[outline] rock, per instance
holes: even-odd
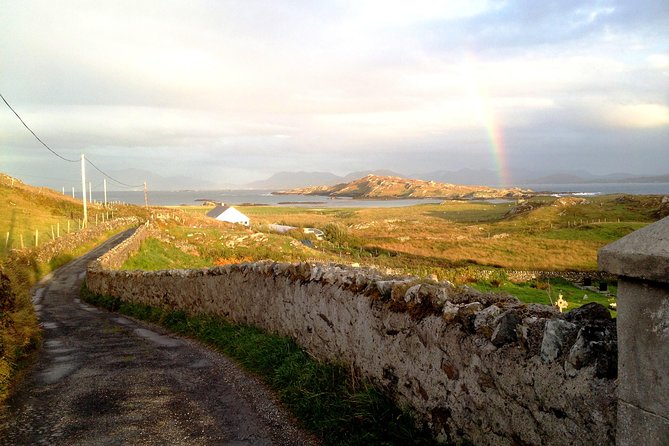
[[[577,370],[595,363],[595,375],[598,377],[615,378],[617,375],[617,341],[616,328],[614,324],[605,324],[607,325],[585,326],[579,330],[576,341],[570,350],[567,360],[567,362]]]
[[[421,285],[414,285],[409,288],[406,292],[404,296],[404,300],[405,302],[416,301],[419,303],[421,302],[421,295],[420,291],[421,289]]]
[[[553,206],[560,207],[566,207],[578,205],[588,204],[588,200],[584,199],[585,198],[578,197],[564,196],[566,197],[561,197],[556,200],[553,204]]]
[[[442,309],[442,316],[445,321],[448,322],[455,320],[458,314],[459,308],[457,305],[451,304],[453,303],[446,301]]]
[[[406,281],[393,281],[391,291],[391,301],[404,301],[405,296],[408,290],[412,286]]]
[[[592,302],[570,311],[565,315],[565,319],[570,322],[588,321],[605,320],[610,320],[611,316],[609,310],[601,304],[594,302]]]
[[[380,295],[383,300],[388,300],[391,296],[392,289],[393,287],[394,281],[390,280],[376,280],[375,284]]]
[[[487,337],[491,337],[493,330],[493,322],[497,316],[501,313],[501,309],[495,305],[491,305],[477,313],[474,319],[474,328],[477,332],[481,332],[483,334]]]
[[[491,341],[496,347],[500,347],[503,345],[517,340],[517,335],[516,328],[521,321],[520,317],[512,310],[508,310],[495,319],[496,325],[491,337]]]
[[[559,319],[552,320],[547,320],[544,328],[544,332],[541,347],[541,357],[544,362],[551,362],[557,359],[564,350],[569,340],[573,338],[577,329],[576,325],[567,321]]]
[[[476,313],[482,309],[481,303],[477,302],[472,302],[459,307],[457,315],[457,319],[463,326],[467,331],[473,332],[475,331],[474,324]]]

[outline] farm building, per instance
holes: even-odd
[[[221,221],[233,223],[242,224],[246,226],[250,226],[250,221],[248,217],[233,207],[221,204],[220,204],[206,214],[207,216],[215,219]]]

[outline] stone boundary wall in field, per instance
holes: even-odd
[[[574,283],[582,283],[584,279],[588,278],[600,281],[606,281],[611,282],[616,280],[616,276],[600,271],[548,271],[514,270],[505,270],[504,272],[510,281],[515,282],[527,282],[537,279],[544,280],[550,278],[562,278]],[[494,277],[496,271],[483,270],[482,273],[488,272],[490,277]]]
[[[47,241],[36,248],[34,247],[23,249],[14,249],[10,251],[9,257],[33,256],[37,261],[46,263],[62,253],[73,251],[80,246],[97,239],[103,234],[109,231],[130,227],[139,224],[139,220],[135,217],[123,217],[110,220],[95,225],[91,225],[83,229],[65,234],[52,240]]]
[[[145,226],[135,236],[88,266],[87,285],[93,292],[153,306],[219,315],[235,322],[255,325],[265,330],[291,337],[316,358],[342,363],[375,382],[400,404],[412,408],[440,437],[459,443],[499,445],[532,444],[611,444],[615,442],[617,351],[615,322],[604,308],[592,303],[564,315],[547,306],[521,303],[513,297],[482,293],[444,283],[420,281],[414,278],[384,276],[372,270],[320,264],[257,262],[203,269],[147,272],[114,270],[150,231]]]
[[[132,236],[129,237],[119,244],[114,247],[96,261],[100,263],[101,268],[114,270],[120,268],[127,259],[133,254],[139,250],[141,243],[153,233],[149,220],[136,229]]]

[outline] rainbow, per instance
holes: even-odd
[[[479,71],[475,68],[476,62],[474,58],[471,54],[467,54],[465,59],[466,61],[466,81],[469,86],[470,99],[473,101],[476,114],[482,125],[486,131],[490,146],[493,163],[502,186],[510,186],[512,182],[506,159],[507,158],[502,129],[497,119],[484,83],[480,78]]]

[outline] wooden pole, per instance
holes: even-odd
[[[53,225],[51,225],[51,230],[52,240],[55,240],[55,234]]]
[[[60,224],[58,221],[57,226],[57,236],[59,239],[60,235]]]
[[[20,237],[21,249],[24,249],[24,245],[23,234],[20,234]]]
[[[39,244],[39,234],[37,228],[35,231],[35,246],[37,247]]]
[[[70,221],[68,218],[67,223],[67,232],[69,235],[70,231]]]
[[[10,232],[7,232],[6,235],[5,246],[6,250],[8,248]]]
[[[84,154],[81,154],[81,170],[82,192],[83,214],[84,225],[86,224],[87,220],[86,186],[85,167],[85,158]],[[80,224],[80,230],[81,228],[81,222]]]

